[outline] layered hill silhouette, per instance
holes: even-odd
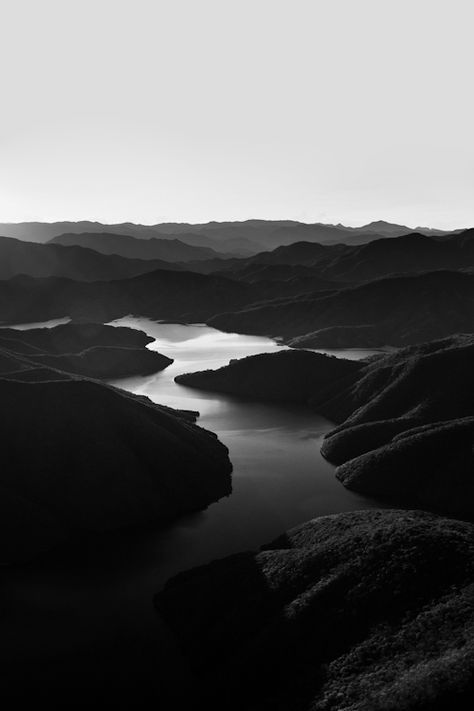
[[[359,228],[285,221],[250,220],[204,224],[108,225],[90,222],[0,224],[0,297],[0,403],[2,434],[0,565],[18,565],[39,558],[46,552],[61,546],[65,557],[86,538],[95,544],[97,534],[126,528],[166,526],[178,516],[198,511],[232,492],[230,455],[214,434],[195,425],[198,413],[172,410],[106,384],[106,380],[158,372],[173,361],[147,347],[154,340],[141,331],[103,325],[127,314],[180,323],[205,323],[225,331],[277,337],[292,348],[233,361],[223,368],[177,376],[178,384],[250,399],[305,405],[334,423],[320,448],[342,485],[381,504],[451,515],[451,520],[414,510],[371,510],[320,518],[288,532],[259,551],[243,553],[179,575],[156,597],[156,608],[174,637],[169,649],[190,678],[210,709],[357,710],[392,708],[401,711],[470,710],[474,693],[474,502],[474,230],[446,232],[375,221]],[[166,646],[158,656],[141,646],[148,629],[136,642],[136,678],[152,678],[157,664],[167,677]],[[353,361],[304,350],[349,347],[388,348],[367,360]],[[19,330],[8,325],[67,317],[73,322],[50,329]],[[107,649],[119,643],[108,661],[111,680],[127,640],[107,639]],[[56,671],[56,659],[27,659],[38,680],[44,670]],[[64,664],[77,684],[84,672],[74,662],[90,652],[84,647]],[[99,647],[97,677],[102,675]]]
[[[266,279],[254,281],[238,280],[215,274],[207,275],[184,271],[158,270],[124,280],[84,282],[56,278],[38,279],[22,276],[0,282],[0,322],[8,324],[68,317],[78,320],[106,322],[131,313],[158,319],[177,320],[183,322],[205,322],[224,331],[281,337],[292,346],[306,348],[403,346],[471,330],[474,316],[474,273],[439,271],[408,276],[390,277],[354,286],[326,289],[324,282],[319,284],[319,291],[300,293],[306,278],[294,277],[282,288],[289,291],[288,297],[275,298],[280,290],[281,280]]]
[[[205,270],[209,272],[222,270],[237,275],[253,269],[258,265],[304,265],[312,268],[313,275],[334,281],[357,282],[371,280],[396,273],[410,273],[442,269],[466,269],[474,266],[474,230],[465,230],[453,235],[432,237],[421,233],[406,233],[401,236],[380,238],[374,233],[370,242],[360,245],[336,244],[328,244],[306,241],[299,241],[262,252],[244,259],[215,259],[196,265],[196,269]]]
[[[160,371],[172,363],[172,359],[145,347],[154,340],[142,332],[131,328],[107,326],[99,324],[80,324],[71,323],[49,328],[21,330],[0,328],[0,351],[1,355],[0,376],[19,380],[58,379],[57,371],[101,379],[110,379],[149,374]]]
[[[467,230],[457,235],[443,240],[415,233],[395,238],[376,239],[367,244],[346,250],[325,266],[323,273],[329,278],[350,281],[361,281],[370,280],[394,273],[408,273],[441,269],[450,270],[465,269],[474,266],[474,230]]]
[[[114,254],[131,259],[152,260],[161,260],[167,262],[187,262],[192,260],[196,261],[218,257],[217,252],[209,248],[190,245],[177,239],[161,239],[157,237],[146,240],[121,234],[101,233],[89,233],[67,233],[52,238],[48,244],[58,244],[66,246],[78,246],[87,248],[106,255]]]
[[[154,404],[145,398],[135,396],[90,380],[74,379],[40,382],[19,382],[0,377],[0,406],[2,417],[2,445],[3,465],[0,475],[2,538],[0,545],[0,561],[5,564],[28,558],[68,540],[86,534],[145,524],[162,524],[181,514],[203,508],[231,491],[230,473],[231,468],[226,449],[213,434],[196,426],[178,412]]]
[[[282,337],[291,345],[308,348],[399,346],[440,338],[454,333],[470,331],[474,320],[474,274],[441,270],[407,276],[394,276],[340,289],[306,294],[259,304],[237,312],[222,313],[210,319],[209,324],[224,331]]]
[[[156,599],[156,607],[172,630],[212,701],[211,708],[248,708],[263,709],[322,710],[349,708],[355,711],[392,708],[398,711],[412,711],[454,708],[465,711],[471,708],[473,692],[474,650],[471,633],[474,623],[474,525],[415,511],[372,510],[321,517],[291,530],[255,553],[241,553],[181,574],[170,581]]]
[[[344,422],[326,437],[321,451],[329,460],[340,465],[336,473],[344,485],[359,492],[410,505],[459,516],[474,517],[474,484],[472,476],[474,469],[474,402],[472,395],[474,384],[472,361],[474,354],[474,335],[464,335],[405,349],[378,359],[368,365],[361,378],[324,405],[325,412]]]
[[[397,503],[460,516],[474,517],[474,451],[474,372],[472,365],[474,354],[474,335],[466,334],[403,349],[363,361],[349,361],[317,353],[290,351],[258,355],[232,362],[223,368],[178,376],[175,381],[187,386],[262,400],[304,403],[341,425],[326,435],[322,448],[324,456],[339,467],[336,474],[343,484],[360,493]]]
[[[7,223],[0,223],[0,234],[21,239],[37,242],[46,242],[62,234],[69,233],[108,233],[125,235],[142,239],[152,239],[158,237],[165,239],[178,239],[192,245],[214,249],[219,252],[248,255],[301,240],[315,242],[357,244],[368,242],[379,236],[398,236],[414,230],[410,228],[381,221],[357,228],[319,223],[308,224],[290,220],[265,220],[251,219],[246,221],[226,222],[212,222],[200,224],[178,223],[164,223],[153,225],[143,225],[131,223],[109,224],[88,221],[44,223],[39,222]],[[443,231],[426,228],[416,228],[418,232],[430,235],[442,236],[449,233]]]
[[[51,276],[62,277],[83,281],[123,279],[158,269],[180,269],[179,264],[173,265],[164,260],[131,259],[113,254],[107,256],[91,249],[75,246],[66,246],[59,244],[37,244],[4,237],[0,237],[0,279],[9,279],[17,275],[25,274],[36,277],[47,277]]]
[[[218,276],[209,276],[183,271],[158,270],[125,280],[101,281],[88,283],[56,278],[42,279],[20,276],[10,280],[0,281],[0,322],[10,324],[70,317],[74,320],[106,322],[131,313],[158,319],[169,319],[187,322],[202,322],[224,309],[238,309],[258,299],[260,292],[254,286]]]

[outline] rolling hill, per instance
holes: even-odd
[[[38,244],[0,236],[0,279],[9,279],[17,275],[26,274],[35,277],[61,277],[84,281],[88,281],[122,279],[158,269],[168,269],[179,270],[181,267],[162,260],[129,259],[114,254],[106,255],[90,249],[77,246],[65,246],[58,244]]]
[[[414,275],[388,277],[342,289],[312,293],[261,303],[237,312],[219,314],[209,320],[209,324],[225,331],[282,337],[292,346],[305,348],[400,346],[444,337],[454,333],[471,331],[474,323],[474,274],[441,270]]]
[[[131,259],[152,260],[161,260],[167,262],[185,262],[193,260],[197,261],[207,259],[217,258],[218,254],[213,249],[189,245],[177,239],[160,239],[156,237],[145,240],[125,235],[106,233],[65,233],[52,238],[48,244],[84,247],[106,255],[114,254]]]

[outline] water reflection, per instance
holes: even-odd
[[[177,374],[225,365],[232,359],[264,352],[275,352],[285,347],[268,338],[223,333],[204,325],[184,325],[157,323],[145,318],[126,317],[113,323],[142,329],[156,340],[148,346],[174,359],[172,366],[154,376],[137,377],[113,381],[115,385],[150,397],[153,401],[173,407],[200,411],[198,424],[217,433],[221,441],[228,446],[233,467],[233,492],[231,496],[216,503],[200,514],[180,521],[156,537],[153,547],[156,584],[164,582],[170,575],[194,565],[241,550],[256,547],[288,528],[315,516],[373,506],[370,501],[346,490],[335,480],[333,467],[323,459],[319,451],[322,437],[334,425],[308,408],[247,401],[228,395],[201,391],[175,384],[174,378]],[[352,359],[371,355],[375,351],[331,351]]]
[[[348,491],[335,480],[333,468],[320,456],[321,437],[333,425],[307,408],[244,401],[225,395],[202,392],[174,384],[174,376],[180,373],[223,366],[232,358],[280,350],[282,346],[269,339],[224,333],[199,325],[158,324],[147,319],[128,317],[114,323],[142,329],[156,339],[149,347],[176,359],[171,366],[157,375],[113,381],[115,385],[133,392],[145,394],[158,403],[201,412],[198,424],[216,432],[229,449],[233,466],[233,493],[202,512],[181,519],[167,529],[118,532],[82,544],[81,551],[74,555],[54,555],[33,564],[11,570],[3,586],[3,601],[7,612],[2,629],[4,644],[0,646],[0,657],[10,659],[49,654],[55,655],[122,635],[144,640],[155,637],[159,646],[162,633],[152,603],[153,596],[171,576],[180,571],[238,551],[255,548],[292,526],[319,515],[370,507],[373,503]],[[346,357],[361,357],[372,352],[346,352]],[[124,651],[123,662],[125,667],[129,662]]]

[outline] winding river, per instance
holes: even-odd
[[[288,528],[315,516],[367,507],[368,501],[346,490],[335,479],[332,466],[323,459],[319,451],[322,436],[334,425],[306,407],[245,401],[225,394],[205,392],[176,384],[173,379],[178,374],[211,368],[215,369],[225,365],[232,359],[287,348],[268,338],[224,333],[204,325],[185,325],[156,323],[148,319],[127,317],[113,323],[143,330],[156,340],[148,347],[174,359],[174,363],[156,375],[111,381],[114,385],[147,396],[155,402],[177,408],[200,411],[197,424],[216,433],[221,441],[228,447],[233,465],[233,490],[231,496],[221,500],[203,512],[179,522],[159,538],[160,571],[165,578],[178,571],[211,559],[258,546]],[[345,357],[361,358],[375,351],[344,351]]]
[[[115,386],[149,396],[153,401],[174,407],[200,411],[198,424],[215,432],[228,447],[233,467],[233,493],[202,512],[182,518],[166,529],[116,533],[92,541],[73,556],[53,555],[37,563],[10,570],[3,587],[3,598],[7,610],[0,653],[19,658],[66,654],[80,647],[89,648],[117,638],[151,640],[160,634],[151,599],[169,577],[182,570],[239,551],[256,548],[288,528],[318,515],[371,507],[373,503],[344,489],[335,479],[333,467],[322,458],[319,451],[321,439],[332,424],[308,408],[251,402],[225,395],[204,392],[177,385],[174,381],[176,374],[222,366],[232,359],[258,353],[275,351],[284,347],[267,338],[223,333],[203,325],[184,325],[157,323],[144,318],[127,317],[113,323],[142,329],[155,339],[149,347],[173,358],[175,363],[155,376],[135,377],[112,382]],[[339,351],[348,358],[362,358],[374,351]]]

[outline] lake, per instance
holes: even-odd
[[[226,395],[208,393],[178,385],[173,381],[176,374],[225,365],[231,359],[263,352],[274,352],[284,347],[267,338],[222,333],[206,326],[156,323],[144,318],[127,317],[113,323],[143,329],[156,340],[148,346],[173,358],[174,364],[154,376],[135,377],[112,382],[116,386],[148,396],[155,402],[200,412],[198,424],[215,432],[228,448],[233,466],[233,493],[204,511],[184,517],[165,529],[120,532],[92,539],[72,555],[62,551],[29,565],[11,569],[3,582],[4,618],[0,659],[68,658],[80,649],[86,649],[92,674],[98,661],[90,650],[114,645],[125,669],[132,661],[134,644],[162,647],[163,631],[153,609],[152,598],[168,578],[181,570],[239,551],[257,548],[288,528],[316,516],[350,510],[372,507],[373,502],[348,491],[335,480],[334,468],[321,457],[319,450],[321,439],[333,425],[308,408],[246,401]],[[332,351],[350,358],[364,357],[375,351]]]
[[[160,560],[160,574],[163,580],[179,570],[238,551],[257,547],[288,528],[316,516],[372,506],[371,502],[345,489],[334,477],[334,467],[324,460],[319,451],[322,438],[334,425],[308,408],[299,406],[247,401],[224,394],[206,392],[186,387],[173,382],[177,374],[227,365],[230,359],[287,349],[269,338],[224,333],[204,325],[186,325],[157,323],[145,318],[126,317],[112,323],[141,329],[156,339],[148,347],[174,359],[173,364],[156,375],[130,378],[112,381],[113,385],[147,396],[155,402],[177,408],[200,411],[197,424],[216,433],[221,441],[228,447],[233,466],[232,495],[210,506],[206,511],[182,520],[157,539],[157,556]],[[375,352],[366,350],[343,351],[345,357],[362,358]],[[341,351],[323,351],[341,356]]]

